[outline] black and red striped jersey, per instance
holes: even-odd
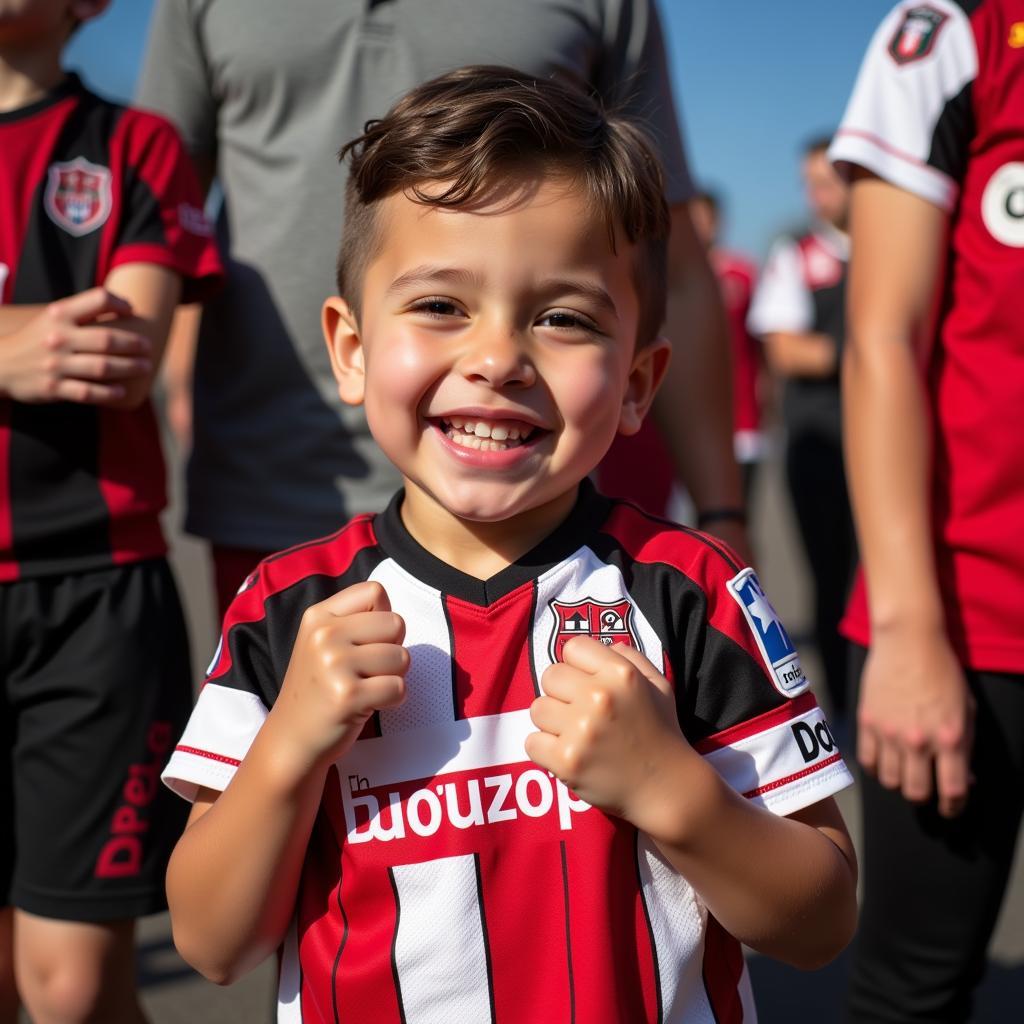
[[[411,661],[404,704],[378,713],[328,777],[302,873],[294,918],[281,958],[278,1021],[285,1022],[573,1021],[601,1024],[629,1022],[748,1022],[756,1019],[740,946],[713,919],[686,880],[670,868],[652,841],[625,822],[591,807],[524,755],[530,706],[567,639],[582,634],[640,649],[673,682],[682,731],[737,791],[778,814],[788,814],[847,786],[851,777],[810,691],[797,654],[754,575],[711,537],[646,516],[633,505],[608,501],[585,483],[570,518],[532,552],[485,582],[465,575],[421,548],[401,523],[399,495],[382,515],[357,517],[336,535],[272,556],[246,581],[226,616],[222,640],[188,726],[163,777],[182,796],[193,798],[199,786],[224,790],[277,697],[304,609],[361,580],[379,580],[405,624]]]
[[[949,213],[948,256],[943,276],[937,330],[922,358],[931,422],[931,518],[948,636],[963,663],[977,670],[1024,673],[1024,630],[1020,627],[1024,595],[1024,468],[1018,422],[1024,398],[1024,331],[1019,308],[1024,282],[1024,0],[903,0],[884,19],[869,46],[830,156],[841,170],[859,166]],[[870,628],[866,587],[858,576],[843,627],[850,639],[868,645]]]
[[[102,284],[113,267],[131,263],[157,264],[177,270],[184,279],[183,302],[199,299],[222,275],[197,180],[173,127],[157,116],[110,103],[91,94],[73,74],[38,102],[0,115],[0,303],[44,304]],[[156,423],[150,404],[133,411],[116,411],[69,403],[28,404],[0,398],[0,580],[96,568],[163,554],[165,548],[157,517],[166,502],[163,462]]]

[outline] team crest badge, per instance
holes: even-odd
[[[947,15],[928,5],[921,5],[907,10],[901,23],[889,44],[888,51],[897,64],[907,64],[927,56],[932,50],[941,27],[947,19]]]
[[[45,209],[51,220],[70,234],[77,237],[90,233],[105,223],[110,214],[112,204],[111,173],[108,168],[93,164],[80,156],[70,161],[54,163],[49,168],[44,200]]]
[[[768,600],[753,569],[747,567],[727,583],[728,590],[741,608],[754,637],[770,676],[777,689],[787,697],[795,697],[808,688],[809,682],[802,669],[797,651],[774,609]]]
[[[565,644],[575,636],[590,636],[608,646],[620,644],[639,649],[639,644],[632,623],[633,608],[631,602],[625,599],[614,602],[600,602],[589,598],[577,602],[569,603],[555,600],[550,602],[550,606],[555,615],[556,620],[550,643],[550,652],[553,662],[560,662]]]

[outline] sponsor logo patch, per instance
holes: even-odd
[[[561,662],[564,645],[575,636],[590,636],[608,646],[620,644],[639,649],[640,645],[632,624],[633,610],[631,602],[625,599],[613,602],[601,602],[587,598],[577,602],[570,603],[554,600],[549,603],[556,620],[549,647],[551,657],[554,662]]]
[[[802,669],[797,651],[774,609],[768,600],[752,568],[746,568],[727,583],[728,590],[743,611],[773,681],[781,693],[790,699],[808,689],[809,683]]]
[[[822,719],[816,723],[805,721],[794,722],[790,727],[801,756],[805,764],[809,764],[836,751],[837,746],[827,723]]]
[[[981,203],[982,218],[987,229],[995,239],[1005,245],[1013,247],[1024,247],[1024,162],[1012,162],[1003,165],[994,172],[983,192]]]
[[[100,228],[109,217],[112,205],[111,173],[108,168],[93,164],[80,156],[68,162],[57,162],[49,166],[44,199],[45,210],[52,221],[73,236],[80,237]]]
[[[903,65],[922,59],[932,52],[939,30],[948,19],[947,15],[928,5],[920,5],[907,10],[888,47],[889,54],[897,64]]]

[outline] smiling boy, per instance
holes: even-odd
[[[282,946],[279,1021],[747,1021],[755,1019],[739,942],[803,967],[825,963],[846,944],[855,922],[853,850],[830,795],[850,781],[788,639],[752,572],[712,539],[600,497],[586,479],[617,434],[637,431],[668,361],[667,343],[657,335],[664,309],[666,213],[657,163],[641,133],[568,87],[498,68],[465,68],[418,87],[346,149],[352,159],[338,293],[324,305],[324,329],[342,400],[364,404],[372,433],[406,481],[385,514],[358,517],[333,536],[268,558],[246,582],[230,609],[205,688],[164,778],[195,805],[167,875],[175,939],[184,956],[211,979],[229,982]]]

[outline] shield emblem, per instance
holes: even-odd
[[[80,156],[70,161],[53,163],[49,168],[44,200],[45,209],[51,220],[64,230],[76,237],[90,233],[105,223],[111,211],[111,173],[108,168],[93,164]]]
[[[912,8],[905,13],[903,20],[889,44],[889,53],[898,64],[906,64],[925,57],[932,51],[939,29],[947,19],[947,15],[927,5]]]
[[[549,647],[551,657],[554,662],[561,661],[564,646],[572,637],[584,635],[591,636],[605,645],[622,644],[639,649],[639,645],[632,623],[633,608],[631,602],[625,599],[613,602],[601,602],[589,598],[576,602],[551,601],[550,606],[556,618]]]

